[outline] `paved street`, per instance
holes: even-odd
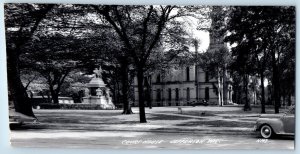
[[[65,130],[66,131],[58,130],[37,130],[31,131],[15,131],[12,135],[12,145],[16,146],[33,147],[53,147],[76,148],[127,148],[149,148],[188,149],[294,149],[294,143],[292,139],[286,137],[286,138],[268,140],[264,140],[252,135],[218,135],[198,133],[194,132],[188,133],[167,133],[147,132],[117,131],[119,132],[111,131],[88,131]]]
[[[99,148],[103,149],[118,148],[155,148],[182,149],[294,149],[294,142],[291,138],[285,137],[280,139],[264,140],[252,135],[218,135],[198,133],[194,132],[188,133],[166,133],[149,132],[117,131],[119,132],[111,131],[88,131],[65,130],[66,131],[58,130],[29,130],[23,131],[15,131],[12,135],[12,146],[33,147],[52,147],[75,148]]]
[[[53,147],[76,148],[156,148],[179,149],[183,148],[190,149],[294,149],[294,139],[291,137],[283,137],[266,140],[262,139],[252,130],[258,115],[255,108],[250,112],[246,112],[241,111],[240,107],[204,107],[182,107],[182,112],[179,112],[177,107],[166,107],[146,109],[148,123],[138,123],[138,108],[133,108],[134,115],[121,115],[119,110],[36,110],[34,111],[39,119],[39,124],[30,124],[16,130],[12,130],[11,141],[13,146],[32,147]],[[273,112],[268,110],[266,112]]]

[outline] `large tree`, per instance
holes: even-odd
[[[210,9],[209,18],[201,21],[202,24],[206,23],[210,23],[210,27],[204,27],[204,30],[208,30],[210,34],[210,45],[208,51],[200,55],[200,65],[204,71],[208,74],[210,78],[216,78],[218,85],[216,86],[214,85],[217,89],[219,105],[221,106],[227,102],[227,85],[229,81],[228,68],[231,62],[231,54],[226,45],[224,41],[224,37],[226,36],[226,19],[228,15],[229,11],[229,7],[223,6],[211,6]]]
[[[263,81],[266,70],[268,69],[272,72],[271,77],[272,88],[274,99],[275,113],[279,113],[280,100],[281,96],[280,87],[281,87],[280,82],[281,74],[280,70],[285,68],[285,66],[279,66],[280,62],[284,56],[282,55],[289,55],[286,53],[295,53],[294,49],[295,43],[295,7],[289,6],[285,6],[281,7],[277,6],[245,7],[238,7],[232,7],[227,28],[230,32],[226,40],[236,46],[232,48],[234,56],[236,56],[240,66],[244,66],[246,70],[253,69],[255,70],[250,73],[254,73],[260,74],[262,87],[262,111],[264,114],[264,102]],[[267,68],[268,65],[272,67]]]
[[[83,63],[87,73],[92,72],[93,68],[101,66],[102,70],[103,70],[102,75],[104,81],[110,89],[112,93],[113,99],[115,105],[123,105],[123,114],[129,114],[133,113],[131,109],[130,99],[130,92],[129,92],[133,82],[134,70],[132,66],[132,58],[125,53],[123,44],[118,40],[117,35],[111,27],[106,23],[100,22],[96,23],[92,20],[92,24],[97,25],[98,28],[90,29],[89,28],[89,32],[84,33],[84,37],[87,38],[87,44],[83,47],[84,55],[80,58]],[[91,24],[87,22],[85,26]],[[102,29],[98,27],[102,25]]]
[[[7,68],[8,80],[9,98],[13,103],[16,111],[24,114],[30,116],[35,116],[32,110],[32,106],[25,89],[22,83],[20,78],[20,74],[19,57],[22,52],[24,45],[29,42],[36,31],[41,22],[46,16],[48,12],[52,9],[54,5],[50,4],[49,5],[43,4],[36,5],[32,4],[5,4],[5,27],[6,37],[7,59]]]
[[[228,72],[229,67],[228,67],[231,63],[231,54],[226,47],[222,47],[217,50],[214,50],[203,53],[200,57],[201,58],[200,65],[201,65],[203,70],[208,74],[210,78],[216,78],[218,83],[217,90],[219,100],[218,101],[219,105],[223,105],[227,103],[227,94],[226,96],[227,90],[227,85],[230,81],[229,80],[229,76]]]
[[[6,27],[8,47],[8,75],[15,77],[12,79],[20,78],[20,70],[30,70],[33,72],[37,72],[46,79],[53,102],[57,104],[60,91],[65,79],[78,63],[81,68],[92,66],[88,64],[96,55],[94,49],[103,47],[104,38],[91,38],[90,30],[94,29],[94,24],[91,24],[86,12],[81,6],[73,5],[58,5],[54,9],[52,5],[18,4],[8,4],[6,10],[7,18]],[[26,87],[28,84],[23,88],[19,88],[19,92],[23,91],[24,97],[18,96],[14,98],[25,100],[23,104],[27,104],[27,109],[23,106],[19,108],[17,104],[15,110],[31,110],[31,104],[29,100],[24,98],[26,97]],[[17,69],[19,74],[11,74],[10,68]],[[8,87],[10,88],[18,88],[17,84],[14,81],[14,85]],[[16,43],[18,48],[11,51],[11,47],[15,47]],[[14,63],[10,62],[13,58],[15,59]],[[20,18],[24,18],[26,20],[20,20]],[[101,26],[97,25],[97,29]],[[97,44],[93,46],[90,44]],[[89,50],[86,50],[88,46]]]
[[[176,29],[181,29],[182,21],[174,20],[178,17],[187,16],[196,16],[195,12],[201,12],[201,8],[200,10],[199,7],[188,6],[190,7],[180,7],[167,5],[165,6],[151,6],[153,5],[145,6],[102,6],[92,5],[93,8],[104,18],[106,22],[110,24],[118,35],[118,37],[124,46],[124,50],[127,54],[126,55],[132,57],[137,74],[138,86],[138,93],[140,121],[142,123],[146,122],[145,110],[145,106],[144,102],[145,100],[143,87],[145,75],[146,67],[149,61],[149,58],[155,49],[162,44],[163,33],[167,31],[169,28]]]
[[[78,58],[81,52],[79,48],[83,45],[83,40],[75,38],[71,36],[64,36],[60,34],[54,34],[56,35],[45,36],[39,37],[33,41],[24,49],[23,53],[20,57],[21,63],[25,67],[30,68],[35,71],[39,73],[42,77],[44,77],[49,88],[51,94],[51,98],[54,104],[59,104],[58,98],[63,84],[66,78],[70,73],[72,71],[78,66],[79,61],[75,61],[77,56]]]

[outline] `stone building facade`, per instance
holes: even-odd
[[[226,96],[219,95],[218,90],[218,81],[214,78],[210,78],[208,74],[202,70],[200,66],[191,65],[176,69],[168,70],[167,73],[157,73],[149,77],[150,90],[148,90],[148,97],[145,99],[150,102],[152,106],[182,106],[191,105],[195,103],[202,103],[204,100],[207,101],[208,105],[221,105],[219,100],[223,100],[222,105],[231,104],[232,102],[232,88],[230,80],[225,81],[226,86],[222,86],[220,90],[223,92],[224,91]],[[138,90],[136,85],[134,91],[134,106],[138,106]],[[147,96],[147,90],[145,86],[145,96]],[[145,106],[149,105],[147,101]],[[226,90],[222,89],[226,87]],[[219,98],[223,96],[223,99]],[[137,81],[134,82],[137,83]]]
[[[210,105],[220,105],[233,104],[232,99],[233,92],[232,87],[232,80],[229,74],[225,71],[222,77],[214,78],[209,77],[208,73],[203,70],[200,65],[192,64],[193,65],[183,66],[181,68],[166,70],[167,73],[162,73],[158,72],[150,76],[147,80],[149,81],[144,85],[148,84],[148,89],[146,85],[145,88],[146,106],[165,106],[181,106],[190,105],[195,103],[199,104],[205,101]],[[227,48],[227,45],[223,42],[223,37],[215,35],[212,31],[210,39],[209,47],[206,52],[211,52],[218,51],[222,48]],[[138,96],[137,79],[135,79],[134,86],[133,105],[138,107]],[[195,48],[194,52],[198,53],[198,43],[194,44]]]

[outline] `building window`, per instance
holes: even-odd
[[[187,101],[190,101],[190,87],[189,89],[188,87],[186,93],[187,91],[186,96]]]
[[[168,90],[168,100],[171,101],[172,97],[172,91],[170,87]]]
[[[158,74],[156,80],[157,83],[160,83],[161,82],[160,75],[161,74]]]
[[[189,67],[186,67],[186,81],[190,81],[190,71]]]
[[[209,82],[209,73],[207,72],[205,72],[205,82]]]
[[[179,90],[180,89],[176,88],[175,93],[176,95],[175,100],[178,101],[179,101]]]
[[[161,101],[161,90],[159,89],[157,89],[157,96],[156,94],[157,98],[157,101]]]
[[[206,87],[205,90],[205,100],[209,100],[209,96],[210,98],[209,93],[209,87]]]

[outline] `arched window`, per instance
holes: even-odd
[[[186,67],[186,81],[190,81],[190,71],[189,67]]]
[[[209,93],[209,87],[206,87],[205,90],[205,100],[209,100],[209,96],[210,98]]]
[[[157,89],[157,96],[156,94],[157,98],[156,96],[157,100],[157,101],[161,101],[161,90],[159,89]]]
[[[168,90],[168,100],[171,101],[172,97],[172,91],[170,87]]]
[[[175,100],[178,101],[179,101],[179,90],[180,89],[176,88],[175,93],[176,95]]]
[[[161,81],[160,74],[158,74],[156,80],[157,83],[160,83]]]
[[[209,82],[209,73],[207,72],[205,72],[205,82]]]

